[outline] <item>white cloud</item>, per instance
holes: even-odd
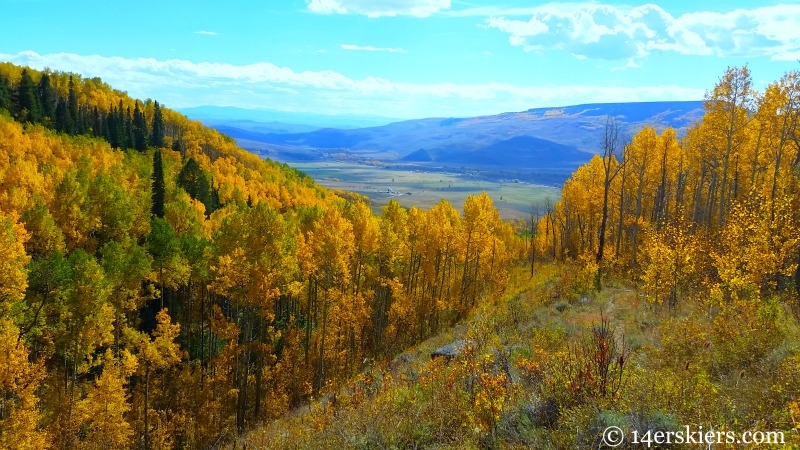
[[[560,106],[583,103],[703,99],[704,90],[671,85],[632,87],[590,85],[554,86],[518,86],[500,83],[472,84],[457,84],[448,82],[419,84],[395,81],[371,76],[355,79],[331,70],[299,71],[265,62],[244,65],[145,58],[128,58],[60,53],[42,55],[29,51],[15,54],[0,54],[0,59],[39,69],[47,67],[91,77],[98,76],[115,88],[123,90],[138,98],[155,98],[171,107],[185,107],[209,104],[213,105],[305,111],[327,114],[360,114],[377,111],[388,117],[470,116],[524,110],[535,107]]]
[[[194,34],[210,36],[217,36],[219,33],[216,32],[203,30],[198,30],[200,31],[195,31]]]
[[[773,54],[770,59],[778,61],[800,61],[800,49],[793,51],[785,51]]]
[[[347,14],[347,9],[342,6],[337,0],[309,0],[307,6],[308,10],[318,13],[327,14],[335,13],[338,14]]]
[[[442,13],[445,15],[455,17],[475,17],[516,16],[530,16],[535,14],[539,11],[539,7],[526,7],[508,8],[500,6],[482,6],[478,7],[471,7],[463,9],[451,9]]]
[[[399,48],[385,47],[363,46],[348,44],[341,44],[340,47],[345,50],[356,51],[382,52],[399,53],[405,53],[406,50]]]
[[[800,5],[777,5],[719,13],[715,12],[692,12],[675,17],[658,5],[649,4],[633,7],[594,3],[550,4],[537,7],[495,12],[507,14],[492,15],[485,20],[485,27],[501,30],[509,35],[509,43],[532,52],[563,51],[574,55],[597,59],[635,61],[630,58],[641,59],[656,51],[673,52],[685,55],[743,56],[748,57],[766,56],[776,60],[792,60],[800,50]],[[506,16],[528,13],[530,20],[510,19]]]
[[[364,15],[370,18],[401,16],[427,17],[435,13],[449,9],[451,5],[450,0],[306,0],[308,11],[324,14],[357,14]]]
[[[622,66],[612,67],[611,71],[618,71],[630,69],[637,69],[642,67],[641,64],[636,62],[633,58],[629,58],[625,65]]]

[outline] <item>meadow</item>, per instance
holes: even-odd
[[[308,174],[318,183],[331,189],[355,192],[368,197],[371,201],[373,210],[379,213],[381,208],[391,199],[395,199],[404,207],[416,206],[427,210],[444,198],[460,210],[467,196],[486,191],[494,201],[503,219],[507,220],[520,219],[529,220],[530,214],[534,207],[542,209],[548,198],[553,204],[559,198],[560,189],[553,187],[534,184],[513,179],[494,181],[481,176],[480,172],[474,171],[460,173],[413,170],[345,162],[318,161],[320,162],[297,162],[290,165]]]

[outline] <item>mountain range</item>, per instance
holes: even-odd
[[[287,162],[339,159],[373,160],[388,164],[450,169],[471,168],[517,173],[546,170],[559,170],[566,176],[601,150],[601,141],[608,118],[614,118],[619,125],[623,138],[631,136],[648,124],[659,131],[671,126],[681,132],[701,118],[703,113],[703,101],[681,101],[677,102],[655,102],[588,104],[563,107],[530,109],[526,111],[465,118],[430,118],[399,121],[376,126],[354,128],[316,127],[312,125],[276,121],[262,122],[255,115],[247,116],[247,110],[226,109],[228,116],[204,117],[201,110],[183,110],[237,140],[241,146],[271,158]]]
[[[294,128],[301,128],[305,131],[322,128],[341,128],[345,129],[369,127],[384,125],[393,122],[399,121],[400,119],[369,115],[331,115],[264,109],[254,109],[220,106],[205,105],[196,107],[179,108],[178,111],[194,119],[200,120],[205,123],[226,123],[230,122],[237,123],[246,127],[255,124],[279,129]]]

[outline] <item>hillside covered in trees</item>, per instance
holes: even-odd
[[[684,134],[645,127],[628,141],[610,117],[597,156],[572,174],[556,203],[543,205],[527,224],[503,224],[488,195],[469,196],[462,213],[444,201],[427,211],[389,203],[378,218],[358,195],[325,191],[300,172],[244,152],[230,139],[151,100],[137,101],[95,79],[0,64],[0,448],[215,448],[243,443],[260,448],[598,448],[608,425],[629,432],[697,430],[780,433],[781,442],[800,445],[800,128],[800,72],[792,71],[757,93],[747,67],[728,69],[706,97],[704,118]],[[460,350],[450,358],[430,358],[431,350],[454,341]]]
[[[5,63],[0,64],[0,448],[208,448],[231,442],[238,433],[281,416],[290,409],[335,389],[373,360],[381,360],[465,317],[468,312],[504,290],[513,262],[525,258],[525,242],[509,224],[502,222],[488,195],[469,196],[462,213],[444,201],[427,212],[390,202],[377,218],[357,195],[329,192],[292,168],[263,160],[236,147],[232,140],[150,100],[135,100],[97,80],[54,71],[39,72]]]
[[[596,155],[564,184],[561,198],[531,217],[528,267],[514,267],[506,295],[475,309],[463,324],[409,349],[385,367],[371,367],[331,401],[315,403],[300,414],[285,417],[247,435],[244,442],[258,448],[526,448],[549,449],[604,448],[710,448],[797,447],[800,443],[800,91],[800,72],[792,70],[760,92],[754,90],[748,67],[729,68],[706,96],[704,117],[681,136],[671,128],[659,133],[647,126],[627,140],[611,117]],[[463,349],[451,359],[429,357],[438,347],[460,341]],[[714,433],[711,440],[698,439],[699,431]],[[603,435],[612,426],[620,435]]]
[[[800,151],[800,71],[791,71],[759,93],[754,90],[748,67],[729,68],[706,97],[704,117],[680,139],[672,128],[658,135],[652,127],[645,127],[628,142],[622,140],[612,118],[607,126],[601,153],[573,174],[563,188],[561,200],[548,209],[536,226],[538,251],[558,260],[578,259],[595,266],[598,274],[610,270],[623,271],[641,280],[649,302],[674,308],[687,298],[700,299],[712,307],[767,300],[777,297],[800,312]]]

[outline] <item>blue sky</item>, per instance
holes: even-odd
[[[4,26],[0,28],[0,59],[34,67],[77,72],[88,77],[97,76],[138,98],[153,98],[175,108],[210,105],[349,115],[372,115],[396,118],[443,116],[469,116],[582,103],[701,99],[729,66],[750,65],[756,87],[761,89],[789,70],[800,69],[800,0],[777,2],[770,1],[714,0],[695,1],[661,0],[658,4],[605,2],[554,3],[514,0],[304,0],[153,1],[119,2],[91,0],[0,0]]]

